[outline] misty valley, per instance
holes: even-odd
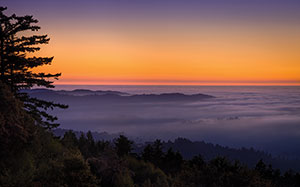
[[[221,88],[211,87],[204,88],[200,87],[147,87],[148,93],[141,94],[141,87],[135,85],[134,90],[129,86],[120,91],[116,91],[121,88],[116,87],[103,87],[114,91],[94,91],[86,89],[64,90],[56,90],[36,89],[27,91],[31,96],[56,102],[69,104],[69,108],[65,110],[57,110],[52,113],[57,115],[61,124],[60,128],[86,132],[88,130],[97,132],[122,133],[139,142],[151,141],[158,139],[167,141],[181,137],[196,141],[204,141],[234,148],[250,147],[286,158],[300,159],[300,139],[298,134],[299,130],[300,112],[299,88],[261,87],[225,87]]]

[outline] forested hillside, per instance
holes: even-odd
[[[166,152],[171,148],[175,151],[177,151],[181,154],[183,158],[189,160],[196,156],[201,155],[204,160],[210,160],[219,156],[225,157],[232,161],[238,160],[249,167],[253,169],[259,160],[263,160],[265,163],[270,164],[275,168],[284,171],[288,171],[290,168],[296,171],[300,171],[300,160],[296,159],[291,159],[272,155],[266,152],[257,150],[253,148],[232,148],[223,146],[216,144],[208,143],[204,141],[192,141],[188,139],[184,138],[178,138],[173,141],[161,141],[162,145],[162,150]],[[90,132],[95,140],[96,141],[106,141],[111,142],[115,139],[119,137],[122,133],[111,134],[104,132]],[[132,145],[134,153],[141,154],[146,146],[154,142],[144,142],[141,138],[132,137],[130,139],[138,141]],[[54,135],[61,137],[69,130],[65,129],[58,128],[53,130]],[[83,132],[79,131],[73,131],[77,138],[79,138]]]

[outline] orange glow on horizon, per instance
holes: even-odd
[[[68,82],[64,82],[66,83],[57,83],[54,85],[107,85],[126,86],[300,86],[300,84],[284,83],[286,84],[272,83],[274,84],[268,83],[269,84],[263,83],[260,84],[256,83],[226,83],[228,84],[222,83],[224,84],[216,83],[203,83],[199,84],[191,83],[187,83],[183,84],[177,83],[169,84],[171,83],[133,83],[135,82],[129,83],[125,83],[127,84],[121,83],[112,83],[106,82],[108,83],[103,82],[96,84],[88,82],[78,83]]]
[[[294,25],[287,27],[275,25],[257,25],[219,24],[211,24],[203,23],[203,27],[197,28],[187,25],[178,25],[165,27],[160,25],[159,29],[152,25],[142,29],[132,25],[123,28],[119,31],[115,28],[102,28],[86,31],[74,30],[70,33],[56,30],[50,30],[51,43],[43,48],[36,56],[54,56],[53,65],[39,68],[35,71],[41,71],[54,73],[62,71],[62,77],[54,84],[69,84],[142,85],[300,85],[300,36],[300,27]]]
[[[188,80],[184,81],[180,80],[175,81],[169,80],[138,80],[140,81],[132,80],[70,80],[68,81],[59,81],[55,82],[55,85],[164,85],[169,86],[167,85],[186,86],[300,86],[300,81],[246,81],[241,81],[237,82],[231,81],[192,81]]]

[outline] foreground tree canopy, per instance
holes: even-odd
[[[23,109],[23,103],[14,97],[8,86],[5,85],[0,82],[0,166],[0,186],[10,187],[21,186],[43,186],[47,187],[60,186],[96,186],[99,182],[91,172],[88,164],[78,149],[71,149],[71,147],[63,146],[57,138],[53,137],[52,133],[39,126],[35,125],[34,121],[30,115]]]
[[[40,26],[35,25],[39,22],[31,16],[16,16],[15,14],[8,16],[4,14],[6,8],[0,6],[0,80],[10,88],[11,92],[24,103],[24,107],[31,115],[38,124],[47,128],[57,127],[59,125],[55,121],[56,117],[48,114],[46,110],[56,107],[65,108],[68,106],[60,104],[29,97],[28,95],[20,90],[27,89],[37,86],[49,88],[53,88],[53,80],[57,80],[61,73],[54,74],[38,73],[33,71],[33,68],[50,64],[54,57],[36,57],[30,54],[40,50],[40,45],[48,43],[50,39],[45,35],[28,35],[32,32],[40,30]]]

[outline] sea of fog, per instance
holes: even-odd
[[[261,150],[265,150],[274,154],[285,155],[291,157],[300,157],[300,87],[294,86],[97,86],[59,85],[54,89],[61,90],[86,89],[95,90],[109,90],[125,92],[132,94],[167,93],[173,93],[196,94],[200,93],[215,96],[215,98],[202,100],[191,102],[157,102],[153,103],[149,102],[133,103],[104,102],[99,104],[99,102],[85,104],[84,100],[79,103],[77,102],[69,102],[69,109],[65,110],[57,110],[53,112],[58,116],[62,128],[84,131],[88,130],[101,132],[116,133],[122,132],[129,136],[138,138],[144,140],[151,140],[157,138],[165,140],[173,139],[179,137],[184,137],[194,140],[201,140],[226,146],[235,147],[253,147]]]

